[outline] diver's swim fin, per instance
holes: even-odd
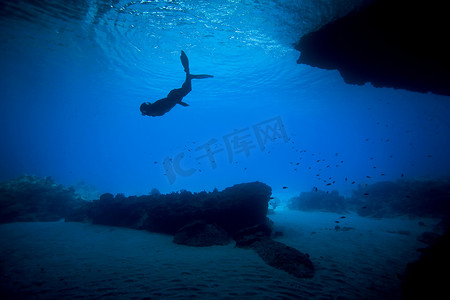
[[[190,105],[182,101],[180,101],[179,104],[186,107],[187,106],[188,106]]]
[[[205,74],[195,75],[191,74],[188,76],[192,79],[199,79],[210,78],[214,77],[213,75],[209,75]]]
[[[187,73],[189,73],[189,63],[188,58],[184,51],[182,50],[181,49],[181,54],[180,58],[183,66],[184,67],[184,71]]]

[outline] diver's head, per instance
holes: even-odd
[[[145,103],[145,102],[141,104],[140,109],[141,112],[143,116],[148,115],[150,115],[150,108],[151,104],[147,103]]]

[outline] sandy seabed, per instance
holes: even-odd
[[[255,252],[234,247],[234,243],[224,246],[197,248],[173,244],[171,236],[129,229],[78,223],[52,222],[44,223],[14,223],[0,225],[0,299],[367,299],[399,299],[401,295],[399,274],[403,273],[407,263],[418,258],[419,254],[415,249],[426,246],[417,240],[418,235],[431,229],[438,220],[426,219],[370,219],[351,214],[345,218],[333,213],[313,213],[285,210],[281,210],[269,216],[275,223],[275,229],[284,232],[277,240],[310,255],[316,269],[314,279],[300,279],[265,264]],[[418,221],[424,222],[427,226],[419,226]],[[342,229],[335,231],[336,224]]]

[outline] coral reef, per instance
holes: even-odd
[[[66,217],[73,209],[82,206],[84,201],[78,196],[73,188],[68,188],[55,183],[50,176],[43,178],[35,176],[25,175],[11,180],[0,185],[0,223],[4,223],[22,221],[57,221]]]
[[[330,192],[321,191],[321,190],[312,189],[312,191],[308,192],[303,192],[297,197],[291,198],[288,207],[292,209],[307,211],[327,211],[339,213],[343,213],[347,212],[348,207],[344,197],[339,195],[338,191],[334,190]]]
[[[126,197],[122,195],[103,194],[100,199],[89,204],[88,209],[84,210],[93,223],[98,224],[129,227],[174,235],[174,243],[192,246],[200,246],[223,245],[229,243],[231,236],[235,239],[237,247],[253,249],[268,265],[278,268],[298,277],[312,277],[314,273],[314,268],[308,255],[271,239],[272,223],[266,216],[268,211],[268,204],[271,197],[271,187],[259,182],[254,182],[234,185],[220,192],[216,190],[209,192],[193,193],[185,191],[163,195],[153,191],[151,195]]]
[[[355,211],[361,216],[378,218],[387,217],[395,217],[405,215],[419,217],[425,217],[442,218],[442,225],[444,229],[449,227],[450,205],[450,181],[446,179],[438,180],[426,180],[402,179],[394,182],[388,181],[375,183],[368,185],[359,185],[357,189],[352,192],[352,196],[348,198],[339,195],[337,191],[333,191],[329,193],[319,190],[314,189],[309,192],[304,192],[290,200],[289,208],[307,211],[326,211],[340,213]]]
[[[394,217],[404,215],[423,217],[445,218],[450,216],[450,182],[447,180],[399,180],[395,182],[379,182],[365,186],[359,186],[357,190],[353,191],[352,197],[349,200],[349,206],[351,206],[357,211],[359,215],[367,217]]]

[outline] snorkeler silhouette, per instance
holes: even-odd
[[[142,115],[153,116],[161,116],[168,112],[177,104],[184,106],[190,106],[181,100],[192,90],[191,79],[197,79],[210,78],[214,76],[210,75],[196,75],[190,74],[189,67],[189,62],[187,57],[183,50],[181,54],[180,58],[183,66],[186,73],[186,78],[181,88],[171,90],[166,98],[161,99],[153,103],[146,102],[141,104],[140,109]]]

